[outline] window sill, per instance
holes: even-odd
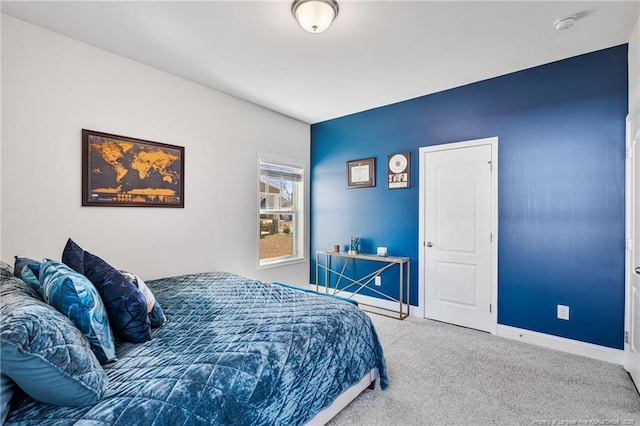
[[[295,258],[284,259],[269,261],[259,262],[257,270],[269,269],[277,267],[293,265],[294,264],[302,263],[306,262],[306,258],[302,257],[297,257]]]

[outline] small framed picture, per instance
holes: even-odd
[[[410,188],[410,152],[405,152],[403,153],[391,154],[387,156],[388,176],[388,189],[395,189]]]
[[[375,187],[375,158],[366,158],[357,160],[347,161],[347,187],[350,188]]]

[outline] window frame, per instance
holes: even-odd
[[[257,188],[256,201],[257,207],[256,236],[257,266],[258,270],[307,262],[307,249],[306,245],[307,237],[307,202],[308,196],[307,167],[306,162],[302,161],[268,154],[259,153],[257,161]],[[261,207],[261,169],[263,164],[272,164],[279,167],[286,167],[301,170],[301,179],[298,186],[294,184],[292,189],[293,193],[294,206],[278,209],[269,209]],[[286,214],[292,216],[293,226],[293,246],[294,254],[290,255],[265,259],[260,259],[260,238],[261,234],[260,219],[262,214]]]

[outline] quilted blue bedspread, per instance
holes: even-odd
[[[379,368],[381,389],[387,388],[387,375],[382,349],[371,321],[360,309],[347,302],[220,272],[178,276],[147,282],[164,310],[169,322],[156,331],[151,341],[139,344],[118,343],[116,351],[119,360],[104,367],[110,383],[105,395],[96,405],[76,408],[60,407],[39,403],[25,396],[10,412],[6,425],[193,425],[218,424],[249,425],[303,425],[373,368]]]

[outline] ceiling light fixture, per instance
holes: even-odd
[[[575,16],[569,16],[564,18],[557,20],[554,24],[555,29],[561,31],[561,30],[565,30],[570,28],[573,26],[577,19]]]
[[[331,24],[337,15],[339,10],[338,3],[334,0],[294,0],[291,9],[292,14],[299,23],[303,29],[311,33],[320,33],[326,30]]]

